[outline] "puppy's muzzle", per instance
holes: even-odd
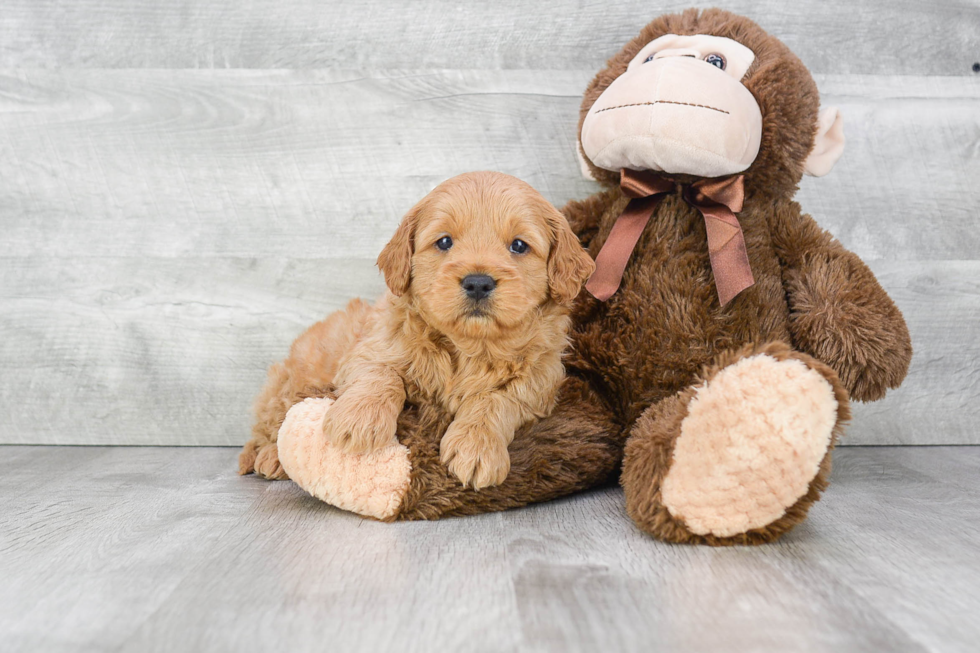
[[[467,297],[475,301],[479,301],[485,299],[492,293],[496,286],[496,281],[488,275],[484,274],[470,274],[462,279],[461,285]]]

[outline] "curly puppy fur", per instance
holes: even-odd
[[[435,403],[410,404],[399,418],[399,441],[408,448],[413,472],[410,487],[399,511],[387,519],[427,519],[505,509],[569,494],[611,480],[621,468],[627,509],[639,528],[664,541],[717,545],[772,542],[801,521],[826,485],[832,457],[828,450],[806,492],[775,521],[733,536],[697,535],[662,502],[662,483],[670,472],[676,445],[695,388],[749,355],[801,362],[828,380],[838,407],[830,445],[837,441],[848,414],[848,396],[864,401],[878,399],[904,379],[913,352],[903,317],[866,265],[816,224],[792,199],[816,135],[819,99],[815,83],[799,59],[750,20],[721,10],[691,11],[656,18],[609,60],[587,89],[581,107],[582,116],[643,46],[664,34],[707,34],[735,39],[750,48],[757,58],[742,81],[761,107],[763,118],[762,151],[745,174],[746,199],[739,217],[756,283],[724,307],[719,306],[710,268],[703,217],[676,195],[663,200],[634,249],[618,292],[604,304],[582,292],[572,306],[571,346],[565,360],[567,374],[552,415],[520,428],[510,449],[513,468],[503,483],[477,492],[458,483],[441,463],[439,444],[452,416]],[[618,175],[593,167],[592,173],[608,188],[562,209],[573,230],[594,257],[629,200],[618,188]],[[262,414],[258,432],[267,443],[288,407],[319,386],[330,389],[325,374],[288,379],[288,370],[273,368],[273,386],[261,401],[281,414]],[[357,324],[335,328],[343,334],[357,332]],[[247,463],[254,462],[255,446],[242,453]]]
[[[511,449],[512,471],[503,484],[477,493],[452,482],[438,458],[439,435],[447,419],[430,406],[404,411],[399,427],[400,442],[409,448],[413,469],[410,490],[396,519],[427,519],[505,509],[568,494],[610,480],[621,468],[627,510],[641,529],[664,541],[715,545],[756,544],[773,541],[802,521],[826,485],[832,458],[828,450],[805,493],[774,522],[733,536],[699,535],[671,513],[661,498],[662,482],[669,473],[689,402],[699,385],[748,356],[765,355],[779,361],[796,360],[825,378],[838,406],[830,444],[836,443],[848,415],[848,397],[866,401],[879,398],[903,380],[913,351],[901,313],[864,263],[823,230],[792,199],[817,132],[819,96],[807,69],[785,46],[747,19],[721,10],[691,10],[654,19],[599,72],[585,93],[580,114],[586,116],[594,101],[644,45],[664,34],[707,34],[735,39],[752,49],[757,58],[743,80],[763,111],[761,154],[745,173],[746,201],[739,215],[756,283],[724,307],[719,306],[710,268],[703,217],[676,195],[663,200],[634,249],[618,292],[604,304],[582,292],[573,305],[571,346],[565,360],[567,376],[553,414],[519,431]],[[581,242],[595,257],[629,200],[618,187],[618,175],[593,167],[592,172],[607,188],[583,200],[571,202],[562,210]]]
[[[665,541],[713,544],[754,544],[774,540],[801,521],[826,485],[830,467],[829,450],[806,494],[773,523],[733,537],[699,536],[668,512],[660,499],[661,483],[671,467],[673,450],[693,387],[752,352],[799,359],[825,377],[833,388],[840,408],[832,442],[838,438],[848,414],[848,397],[870,402],[903,381],[913,352],[903,316],[865,264],[825,231],[792,200],[817,131],[819,95],[812,77],[794,53],[747,18],[714,9],[661,16],[650,23],[600,70],[586,91],[580,109],[582,120],[605,89],[625,71],[628,63],[644,45],[665,34],[706,34],[734,39],[750,48],[756,57],[742,81],[758,102],[764,119],[760,154],[744,174],[746,199],[739,217],[756,283],[723,308],[718,304],[712,282],[702,216],[677,196],[665,198],[635,247],[619,291],[605,304],[583,295],[573,307],[572,349],[566,364],[570,375],[590,379],[629,433],[622,479],[626,491],[628,511],[640,528]],[[597,254],[629,200],[618,187],[619,175],[588,164],[594,176],[608,189],[562,210],[592,255]]]
[[[275,440],[287,409],[304,397],[335,393],[338,398],[323,420],[327,437],[344,451],[368,452],[392,443],[405,402],[434,404],[453,417],[440,441],[440,459],[463,484],[477,489],[501,484],[510,470],[508,447],[519,427],[550,414],[564,373],[561,358],[570,324],[567,308],[594,267],[560,213],[527,184],[504,174],[482,172],[462,175],[440,185],[409,212],[377,260],[390,291],[372,307],[359,300],[310,329],[294,343],[288,359],[270,369],[269,380],[256,405],[257,419],[252,438],[240,455],[240,473],[254,472],[267,478],[285,478],[276,453]],[[492,288],[486,297],[475,297],[464,288],[464,281],[476,274],[491,278]]]

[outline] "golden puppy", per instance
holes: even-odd
[[[436,402],[455,417],[441,440],[441,459],[462,483],[477,489],[502,483],[510,469],[507,448],[519,426],[550,413],[564,372],[561,359],[570,323],[567,308],[595,267],[576,239],[563,216],[530,186],[511,176],[487,171],[460,175],[441,184],[409,211],[377,260],[390,291],[372,307],[358,299],[311,328],[294,342],[288,359],[270,370],[268,383],[256,403],[257,423],[240,457],[240,473],[255,472],[268,478],[284,478],[275,446],[277,432],[289,407],[308,396],[321,395],[335,387],[338,398],[324,418],[324,432],[335,445],[352,452],[365,452],[389,445],[395,438],[397,420],[406,400]]]

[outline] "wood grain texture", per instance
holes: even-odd
[[[479,651],[822,651],[973,652],[979,634],[980,572],[976,552],[980,448],[851,447],[838,451],[831,486],[806,522],[777,544],[756,548],[713,549],[660,544],[636,530],[625,514],[621,489],[611,488],[506,513],[429,522],[382,524],[344,513],[304,495],[295,485],[234,476],[234,449],[2,447],[0,453],[16,463],[0,479],[0,638],[9,652],[102,650],[151,652],[208,650]]]
[[[290,342],[311,324],[355,296],[376,297],[384,286],[370,261],[339,259],[150,258],[102,257],[66,259],[7,259],[0,267],[0,353],[3,364],[0,386],[4,419],[0,427],[0,442],[79,444],[237,444],[248,438],[252,400],[265,379],[265,371],[271,362],[285,358]]]
[[[405,211],[442,179],[471,169],[496,169],[524,178],[557,204],[592,193],[597,185],[581,178],[575,156],[575,130],[580,94],[591,75],[572,71],[424,71],[383,75],[331,71],[33,71],[0,75],[0,206],[5,224],[0,256],[200,256],[204,255],[374,258]],[[980,173],[980,79],[836,76],[819,78],[826,102],[844,109],[848,148],[837,169],[825,178],[806,179],[798,196],[804,208],[864,258],[976,259],[980,241],[975,225]]]
[[[404,211],[440,180],[469,169],[494,168],[525,178],[557,204],[595,191],[595,184],[580,177],[573,152],[578,98],[591,73],[571,71],[421,71],[378,74],[330,71],[83,71],[11,71],[0,78],[0,390],[0,442],[82,444],[236,444],[248,432],[249,406],[270,363],[282,357],[302,328],[356,296],[373,297],[383,289],[372,262]],[[826,178],[805,180],[798,197],[805,210],[871,263],[910,321],[917,353],[907,384],[883,403],[859,408],[847,443],[977,443],[977,322],[980,237],[976,230],[980,169],[980,78],[820,76],[825,102],[841,105],[847,118],[848,150],[837,169]]]
[[[980,177],[980,76],[967,80],[919,77],[817,76],[823,106],[838,106],[842,111],[847,142],[843,156],[828,177],[817,178],[805,177],[797,198],[805,210],[863,259],[976,260],[980,240],[967,235],[976,223],[980,201],[980,186],[974,181]]]
[[[211,449],[156,450],[151,448],[36,449],[6,478],[0,498],[0,565],[3,577],[0,622],[5,651],[91,651],[112,649],[155,612],[192,568],[187,562],[207,553],[261,493],[264,488],[228,484],[229,450]]]
[[[200,258],[145,259],[99,257],[88,259],[7,259],[0,268],[0,393],[6,418],[0,425],[0,443],[232,445],[242,443],[250,430],[250,403],[263,382],[268,364],[284,357],[290,342],[309,325],[355,296],[376,297],[384,287],[370,260]],[[908,380],[879,403],[855,406],[855,418],[846,433],[844,444],[976,444],[980,383],[977,373],[980,345],[980,261],[902,262],[872,261],[871,266],[907,317],[916,350]]]
[[[336,71],[16,71],[0,77],[0,206],[5,224],[1,256],[156,256],[205,255],[375,258],[405,211],[443,179],[468,170],[497,169],[523,177],[557,203],[589,193],[595,184],[581,178],[574,155],[578,97],[587,80],[580,74],[521,71],[426,71],[377,74]]]
[[[897,390],[890,391],[884,400],[869,404],[855,404],[853,421],[846,431],[844,444],[975,444],[980,442],[977,426],[980,401],[980,261],[907,262],[897,261],[871,261],[871,268],[903,312],[911,333],[914,353],[907,381]]]
[[[143,68],[300,68],[331,67],[495,69],[520,68],[596,70],[655,16],[693,6],[718,6],[750,17],[781,38],[816,73],[972,75],[971,66],[979,57],[977,35],[980,31],[980,7],[975,0],[891,1],[810,0],[788,4],[779,0],[744,0],[649,3],[631,0],[616,3],[574,0],[540,3],[506,0],[402,2],[382,0],[349,3],[308,0],[219,0],[205,3],[183,0],[162,3],[145,0],[7,0],[0,18],[0,67]]]

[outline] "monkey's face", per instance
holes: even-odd
[[[743,172],[758,156],[764,121],[759,103],[741,81],[756,57],[751,49],[732,39],[701,34],[686,36],[667,34],[648,43],[629,63],[626,71],[613,81],[592,105],[582,125],[581,142],[585,154],[597,167],[614,171],[624,168],[711,177],[717,177]]]

